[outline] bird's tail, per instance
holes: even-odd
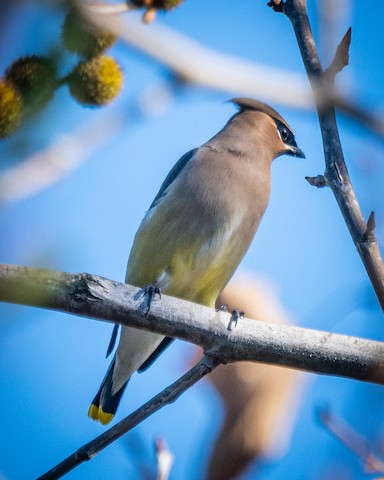
[[[123,393],[129,380],[116,392],[112,393],[112,381],[115,362],[115,358],[114,358],[99,389],[88,410],[88,416],[94,420],[101,422],[104,426],[111,422],[115,414],[121,399]]]

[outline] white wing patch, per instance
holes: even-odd
[[[199,251],[196,258],[196,262],[205,261],[209,260],[209,261],[213,262],[223,257],[226,253],[230,244],[230,241],[234,233],[240,228],[244,218],[244,215],[243,211],[238,210],[235,214],[231,215],[231,221],[221,229],[217,231],[214,236],[204,242]]]
[[[169,269],[165,269],[159,276],[156,282],[156,287],[160,288],[161,292],[166,292],[169,287],[171,283],[172,278]]]

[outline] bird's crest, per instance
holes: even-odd
[[[272,118],[281,122],[293,133],[293,130],[282,116],[270,106],[260,101],[248,98],[235,98],[228,101],[238,106],[241,111],[248,109],[262,112],[268,115]]]

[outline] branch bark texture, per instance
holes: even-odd
[[[370,340],[284,325],[277,325],[250,319],[239,319],[237,327],[229,331],[230,314],[164,295],[160,301],[153,301],[149,313],[145,315],[147,305],[138,288],[87,274],[74,274],[6,265],[0,265],[0,301],[41,307],[126,325],[185,340],[197,344],[226,363],[243,360],[279,365],[321,374],[329,374],[382,384],[384,384],[384,344]]]
[[[384,312],[384,266],[376,239],[371,235],[369,240],[366,234],[367,230],[367,225],[364,219],[349,176],[342,149],[336,120],[335,109],[329,93],[334,91],[334,77],[342,68],[348,64],[348,53],[351,31],[349,30],[338,48],[330,68],[324,72],[320,62],[308,17],[306,5],[306,0],[288,0],[284,2],[279,2],[279,8],[275,4],[274,8],[284,12],[291,22],[294,29],[301,54],[315,97],[319,121],[322,134],[326,168],[324,176],[327,185],[332,189],[357,250],[362,260],[374,289],[382,309]],[[270,2],[271,7],[277,2]]]

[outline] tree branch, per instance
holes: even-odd
[[[296,327],[272,324],[250,319],[239,319],[237,327],[229,331],[230,314],[179,299],[162,295],[161,301],[152,302],[150,311],[146,316],[143,312],[146,302],[142,297],[140,289],[86,273],[73,275],[66,273],[0,264],[0,301],[29,305],[56,310],[142,329],[192,342],[220,358],[223,363],[245,360],[284,366],[321,374],[331,374],[380,384],[384,384],[384,344],[369,340]]]
[[[313,108],[313,100],[304,76],[281,69],[273,68],[214,51],[162,25],[152,25],[149,29],[133,19],[124,20],[121,38],[138,50],[142,51],[171,71],[176,84],[180,78],[186,83],[194,83],[203,87],[223,91],[231,95],[247,95],[264,97],[268,101],[276,102],[296,108],[307,109]],[[102,144],[107,142],[120,128],[118,116],[115,110],[108,114],[53,140],[52,144],[13,167],[0,174],[0,205],[7,202],[19,200],[47,188],[80,165]],[[380,137],[384,137],[384,123],[381,118],[354,104],[348,99],[333,90],[332,101],[345,114]],[[81,11],[97,23],[102,18],[112,29],[115,25],[115,14],[138,8],[126,2],[114,4],[84,3]],[[83,136],[89,137],[89,141],[84,141]],[[112,23],[107,19],[112,16]],[[135,110],[141,108],[135,105]],[[285,79],[282,85],[281,78]]]
[[[158,22],[149,28],[131,16],[126,16],[121,22],[121,31],[116,31],[122,40],[134,48],[142,52],[165,67],[184,81],[203,87],[239,96],[252,96],[261,97],[267,101],[307,110],[313,108],[313,99],[305,78],[300,74],[287,70],[275,68],[210,49],[185,35]],[[346,115],[363,125],[382,138],[384,134],[384,122],[381,118],[353,103],[340,92],[332,90],[332,99]],[[110,29],[116,28],[114,15],[99,15],[82,3],[81,8],[82,12],[91,22]]]
[[[106,14],[100,15],[83,4],[79,4],[82,14],[91,22],[101,27],[115,32],[125,43],[143,53],[172,72],[185,82],[192,83],[199,86],[238,95],[249,95],[262,97],[268,100],[293,107],[306,109],[313,108],[313,99],[310,89],[304,76],[295,72],[269,66],[214,50],[179,32],[159,22],[149,27],[130,15],[119,17],[121,28],[117,29],[115,16]],[[280,81],[283,76],[284,80],[283,86]]]
[[[38,480],[54,480],[60,478],[67,473],[84,462],[90,460],[102,450],[154,413],[166,405],[172,403],[180,397],[183,393],[220,364],[220,358],[206,354],[203,359],[178,380],[164,390],[131,414],[96,438],[81,447],[75,452],[50,470],[41,476]]]
[[[315,97],[319,121],[322,134],[326,167],[324,177],[326,184],[332,189],[350,233],[368,274],[382,309],[384,312],[384,266],[373,230],[370,227],[370,239],[366,237],[367,226],[363,216],[350,179],[344,158],[337,125],[334,105],[329,91],[334,91],[334,77],[348,62],[348,53],[350,41],[350,29],[346,34],[338,48],[334,59],[329,70],[324,73],[319,59],[309,21],[306,6],[306,0],[288,0],[284,2],[276,1],[270,2],[270,6],[284,12],[291,22],[294,29],[301,54]]]

